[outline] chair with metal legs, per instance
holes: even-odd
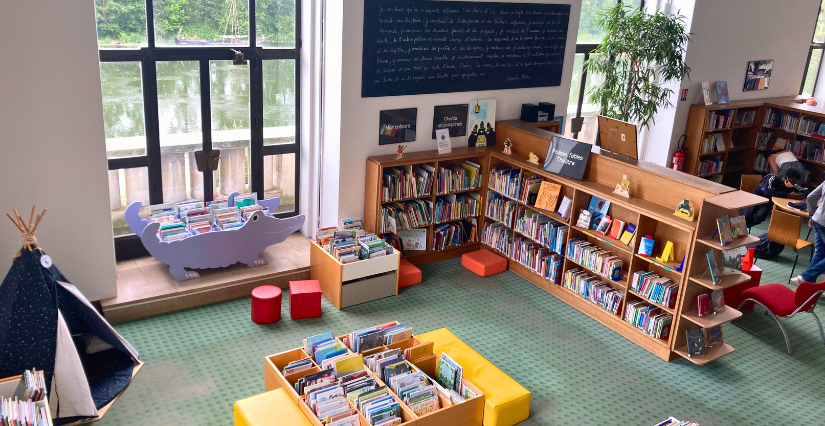
[[[767,235],[767,239],[794,249],[796,255],[789,279],[793,278],[799,255],[799,250],[807,247],[811,247],[811,259],[813,255],[814,245],[812,242],[800,239],[801,217],[773,209]]]
[[[796,292],[781,284],[769,284],[748,289],[742,293],[743,300],[740,304],[739,309],[740,311],[747,302],[753,302],[766,310],[778,324],[784,336],[788,353],[792,353],[788,335],[779,318],[791,318],[800,312],[809,312],[817,322],[822,342],[825,346],[825,333],[818,317],[814,311],[817,302],[825,290],[825,281],[817,283],[804,282],[798,286]]]

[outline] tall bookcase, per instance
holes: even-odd
[[[413,229],[426,229],[426,250],[406,250],[403,257],[415,264],[425,264],[455,257],[479,248],[480,217],[483,212],[489,156],[489,148],[454,148],[450,154],[438,155],[436,151],[415,152],[406,154],[401,160],[396,160],[394,155],[369,157],[366,164],[364,223],[366,231],[383,235],[388,233],[382,226],[382,206],[389,204],[419,199],[431,201],[434,206],[438,198],[450,195],[458,195],[470,192],[479,194],[481,202],[478,215],[471,215],[460,218],[438,222],[434,218],[428,223]],[[406,166],[416,166],[426,164],[436,169],[431,189],[428,195],[389,201],[383,199],[383,177],[385,169]],[[440,169],[452,165],[460,166],[466,159],[481,166],[481,185],[471,189],[441,193],[436,189]],[[479,226],[475,241],[467,242],[459,246],[451,246],[438,251],[433,247],[434,227],[444,223],[457,222],[468,218],[476,218]]]
[[[685,145],[686,155],[685,172],[738,188],[742,174],[764,174],[768,172],[767,157],[779,150],[775,148],[777,138],[787,140],[787,150],[793,151],[809,172],[802,182],[814,185],[821,181],[825,170],[825,140],[814,135],[821,124],[825,124],[825,108],[813,107],[784,98],[772,98],[732,102],[728,104],[707,106],[700,104],[692,105],[688,117]],[[714,136],[723,138],[725,146],[723,151],[706,150],[703,141]],[[711,159],[722,161],[722,170],[700,174],[700,164]],[[718,122],[714,118],[728,111],[731,115],[730,125],[717,127]],[[753,121],[737,122],[736,117],[744,117],[748,114],[753,117]]]

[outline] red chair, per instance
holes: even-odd
[[[814,310],[818,300],[825,290],[825,281],[817,283],[804,282],[798,286],[796,292],[781,284],[769,284],[748,289],[742,293],[743,300],[737,309],[741,310],[746,303],[752,302],[763,307],[774,319],[779,325],[785,339],[788,353],[792,353],[788,336],[778,317],[791,318],[799,312],[810,312],[815,319],[819,328],[821,340],[825,345],[825,335],[820,321]]]

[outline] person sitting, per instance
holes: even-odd
[[[793,168],[789,168],[781,175],[773,174],[769,174],[764,177],[753,191],[754,194],[770,199],[774,197],[789,198],[797,200],[801,200],[805,198],[804,194],[806,190],[797,183],[801,178],[800,172]],[[773,203],[769,202],[744,209],[744,214],[746,222],[746,226],[750,228],[763,222],[771,212]]]

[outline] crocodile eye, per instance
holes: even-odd
[[[254,214],[252,217],[252,219],[254,222],[258,221],[259,217],[259,215],[258,214]]]

